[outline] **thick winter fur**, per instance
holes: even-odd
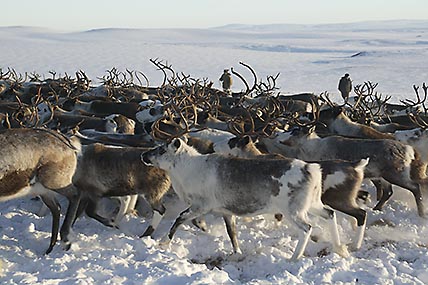
[[[165,109],[163,104],[158,100],[154,100],[148,99],[149,100],[144,100],[139,103],[140,109],[139,107],[139,111],[135,114],[136,118],[140,123],[145,124],[151,123],[161,118],[165,115]]]
[[[60,208],[59,204],[55,199],[52,191],[56,191],[67,196],[71,200],[73,197],[72,177],[75,171],[77,160],[76,155],[80,149],[80,144],[78,140],[74,138],[70,140],[55,132],[43,129],[9,129],[0,132],[0,201],[3,201],[29,195],[40,195],[51,211],[53,218],[52,232],[50,245],[46,253],[51,252],[57,240],[59,226],[60,212]],[[63,228],[60,233],[63,234]]]
[[[227,141],[229,139],[234,137],[234,135],[228,131],[221,130],[209,128],[203,128],[205,129],[196,130],[188,133],[187,136],[190,137],[195,137],[203,139],[210,141],[214,144],[221,142]]]
[[[364,174],[365,178],[381,178],[390,183],[410,190],[414,196],[418,209],[418,215],[424,216],[424,209],[421,191],[425,192],[428,183],[425,173],[425,167],[418,154],[411,146],[403,144],[394,140],[382,139],[378,140],[372,139],[355,139],[333,136],[322,138],[318,137],[314,132],[307,134],[301,131],[295,132],[287,140],[280,142],[283,146],[281,150],[281,154],[306,160],[332,160],[337,159],[353,161],[369,157],[370,161],[365,169]],[[380,208],[389,199],[390,195],[383,195],[375,208]],[[267,141],[269,146],[272,142]],[[276,150],[281,149],[277,146]]]
[[[308,219],[309,213],[328,219],[331,223],[334,251],[346,255],[346,251],[340,244],[334,212],[325,208],[321,201],[321,173],[319,164],[309,164],[297,159],[267,160],[263,159],[247,159],[224,156],[213,154],[202,155],[180,139],[174,139],[171,143],[157,148],[142,155],[143,162],[154,165],[164,170],[170,175],[173,187],[179,197],[190,205],[176,220],[164,242],[169,242],[177,229],[184,221],[195,218],[211,211],[219,212],[230,219],[227,228],[235,252],[240,252],[236,237],[233,216],[251,216],[263,213],[281,213],[301,231],[300,239],[292,258],[296,259],[302,256],[312,229]]]
[[[337,134],[344,136],[358,138],[385,139],[394,139],[394,137],[390,134],[383,133],[369,126],[361,124],[354,122],[347,116],[343,112],[342,108],[338,107],[333,107],[328,109],[320,111],[320,120],[328,126],[328,130],[332,133]]]
[[[394,133],[394,136],[397,140],[410,145],[415,148],[420,155],[422,160],[426,163],[428,163],[428,131],[420,128],[414,128],[416,129],[398,131]]]
[[[369,123],[370,127],[371,127],[383,133],[395,133],[396,131],[407,130],[413,129],[413,127],[399,124],[397,123],[383,123],[371,122]]]
[[[99,116],[106,116],[112,114],[120,114],[125,116],[137,122],[136,114],[141,108],[139,104],[135,102],[107,102],[100,100],[93,100],[90,102],[75,101],[74,110],[80,110]]]
[[[79,129],[93,129],[99,131],[114,133],[117,129],[117,124],[114,120],[110,119],[105,119],[97,117],[92,117],[83,115],[69,114],[62,113],[56,112],[53,119],[48,125],[52,128],[57,128],[61,130],[67,130],[72,129],[77,126],[79,126]]]
[[[208,128],[226,131],[229,129],[227,123],[213,116],[208,112],[199,112],[198,115],[197,122],[199,127],[204,128]]]
[[[353,247],[358,250],[361,246],[367,217],[366,211],[360,208],[356,202],[361,185],[364,178],[364,171],[365,167],[368,163],[369,159],[362,159],[353,162],[338,160],[315,161],[321,165],[323,186],[322,191],[322,202],[336,210],[340,211],[357,219],[358,232],[355,236]],[[241,138],[236,137],[229,140],[227,144],[228,148],[222,148],[223,153],[240,157],[256,157],[268,159],[283,159],[282,155],[268,154],[266,155],[259,151],[249,136],[245,136]]]
[[[135,121],[119,114],[113,113],[108,115],[104,118],[84,115],[68,111],[63,110],[57,107],[50,106],[50,104],[43,102],[37,106],[39,118],[42,123],[47,123],[48,126],[53,129],[59,129],[65,131],[72,129],[77,126],[81,129],[93,129],[99,131],[113,133],[117,133],[134,134],[135,125]]]
[[[121,146],[142,147],[154,147],[155,143],[152,137],[148,134],[143,133],[141,134],[135,134],[113,133],[109,133],[96,131],[92,129],[88,129],[86,130],[76,131],[74,134],[80,138],[83,145],[96,143],[96,142],[109,145]]]
[[[140,160],[141,153],[147,149],[128,147],[111,147],[96,143],[83,148],[81,157],[79,157],[77,170],[73,178],[74,185],[78,188],[82,198],[86,203],[82,203],[81,210],[86,207],[86,213],[107,226],[115,226],[114,222],[97,214],[96,208],[98,200],[102,197],[114,197],[138,194],[142,195],[156,212],[162,216],[165,210],[161,202],[161,198],[169,189],[171,185],[170,179],[166,172],[158,168],[144,165]],[[143,235],[149,235],[154,231],[159,221],[155,219]]]
[[[342,136],[367,139],[395,139],[396,135],[383,133],[371,127],[353,122],[343,113],[341,108],[335,107],[321,112],[320,118],[324,117],[323,121],[329,125],[329,130],[334,133],[338,134]],[[379,201],[374,209],[380,210],[393,193],[393,189],[391,183],[384,179],[371,179],[377,190],[377,197]],[[420,169],[424,167],[423,166],[416,168]]]

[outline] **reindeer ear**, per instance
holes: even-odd
[[[238,145],[241,147],[248,145],[250,142],[250,138],[251,140],[250,136],[246,135],[244,136],[239,140]]]
[[[181,142],[180,139],[175,139],[173,142],[173,146],[177,149],[181,146]]]
[[[235,147],[237,144],[239,140],[239,138],[238,137],[234,137],[230,139],[229,138],[228,144],[231,149]]]

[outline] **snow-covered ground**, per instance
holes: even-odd
[[[183,205],[172,199],[167,200],[168,215],[155,234],[155,239],[138,237],[148,225],[145,217],[127,216],[122,222],[119,229],[111,229],[85,217],[78,220],[74,228],[72,249],[64,252],[59,244],[49,256],[42,255],[48,246],[51,223],[51,216],[40,217],[36,215],[39,203],[28,198],[0,203],[0,284],[358,284],[428,284],[428,221],[418,217],[413,199],[408,191],[396,188],[394,195],[382,212],[371,211],[374,201],[368,203],[368,225],[362,248],[346,259],[330,252],[329,237],[319,229],[314,231],[321,237],[319,242],[309,242],[304,258],[295,263],[289,261],[297,240],[296,232],[284,222],[279,223],[269,216],[258,216],[249,221],[238,219],[239,238],[244,255],[239,256],[231,255],[232,250],[222,218],[212,215],[207,216],[209,231],[204,233],[189,224],[179,229],[169,249],[160,248],[157,238],[164,234]],[[12,67],[19,72],[36,72],[50,77],[49,71],[72,74],[81,69],[97,84],[97,77],[104,75],[106,70],[116,66],[119,70],[131,69],[143,71],[151,80],[151,85],[159,85],[163,76],[149,61],[150,57],[168,61],[176,71],[211,80],[219,87],[218,79],[223,69],[233,67],[251,81],[251,74],[237,62],[244,61],[255,69],[260,79],[281,72],[277,84],[283,93],[312,92],[318,93],[328,91],[333,99],[338,98],[337,81],[344,73],[349,72],[356,85],[365,81],[379,82],[378,92],[393,96],[394,101],[414,97],[412,84],[421,85],[428,77],[428,21],[398,21],[312,26],[282,25],[257,26],[235,25],[210,29],[142,30],[108,29],[69,33],[62,33],[41,28],[13,27],[0,27],[0,68]],[[347,220],[339,215],[341,239],[348,243],[353,232]],[[244,87],[236,78],[233,89],[239,90]],[[369,183],[363,186],[374,195],[374,189]]]

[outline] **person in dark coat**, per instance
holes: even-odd
[[[341,95],[346,104],[347,100],[348,102],[350,92],[352,91],[352,82],[350,78],[348,73],[346,73],[340,80],[339,82],[338,89],[341,93]]]
[[[229,94],[231,93],[232,78],[231,74],[230,74],[228,69],[224,69],[224,72],[218,80],[222,82],[222,85],[223,91]]]

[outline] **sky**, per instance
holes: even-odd
[[[28,0],[3,1],[2,6],[3,14],[0,18],[0,26],[32,26],[53,28],[58,30],[73,31],[90,29],[115,27],[122,28],[206,28],[232,24],[273,24],[280,23],[303,24],[343,23],[350,22],[405,19],[416,19],[421,20],[428,19],[426,12],[428,7],[428,0],[361,0],[355,1],[333,0],[217,0],[157,0],[153,1],[127,0],[120,1],[114,0],[78,0],[68,1],[46,0],[38,1]]]

